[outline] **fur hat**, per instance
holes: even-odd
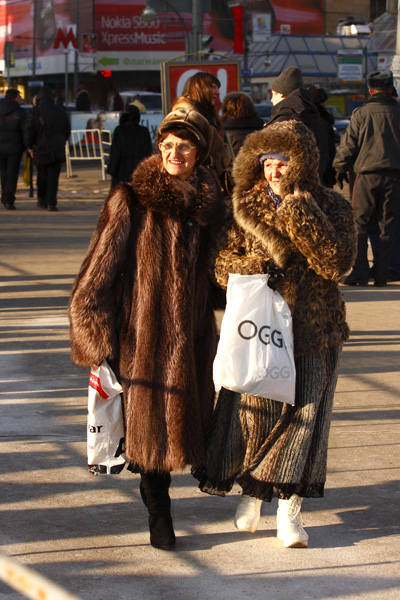
[[[210,149],[212,137],[212,132],[211,127],[206,118],[202,116],[199,112],[193,109],[180,108],[171,112],[166,115],[160,124],[157,131],[156,139],[157,145],[162,134],[175,129],[186,129],[194,135],[197,140],[200,151],[198,162],[197,164],[201,164],[207,157]]]
[[[285,96],[289,95],[292,92],[296,89],[303,87],[303,77],[302,73],[300,69],[296,67],[288,67],[275,79],[271,85],[271,90],[280,93]]]
[[[387,90],[393,87],[394,83],[393,82],[393,76],[392,71],[388,70],[386,71],[376,71],[369,74],[367,79],[368,83],[368,88],[376,90]]]

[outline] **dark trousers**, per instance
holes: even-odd
[[[14,205],[20,165],[22,156],[22,152],[7,154],[0,154],[0,163],[1,185],[1,202],[5,205]]]
[[[396,221],[393,250],[391,257],[390,266],[390,270],[394,273],[400,276],[400,209],[398,210]],[[376,253],[376,233],[374,229],[370,234],[370,240],[374,258]],[[374,259],[374,265],[375,263],[375,258]]]
[[[37,167],[37,189],[38,201],[41,205],[46,207],[51,206],[56,206],[57,202],[57,196],[59,177],[61,169],[61,161],[56,161],[48,165]]]
[[[391,173],[369,173],[357,174],[353,190],[353,205],[357,229],[357,257],[352,272],[356,279],[369,281],[368,240],[371,231],[375,231],[374,266],[374,278],[376,283],[383,283],[387,281],[394,242],[396,218],[400,205],[400,177]]]

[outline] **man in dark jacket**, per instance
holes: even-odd
[[[358,243],[357,258],[352,271],[342,282],[347,285],[367,285],[370,277],[370,268],[368,258],[368,239],[371,232],[375,232],[374,266],[372,270],[375,286],[386,286],[394,241],[396,219],[400,203],[400,106],[392,94],[393,86],[393,76],[391,71],[378,71],[368,74],[368,85],[371,96],[363,106],[354,110],[348,127],[342,137],[333,165],[337,172],[337,179],[341,188],[349,170],[352,166],[356,175],[353,190],[353,206],[357,225]]]
[[[21,159],[24,149],[22,129],[25,117],[25,111],[20,105],[22,99],[17,89],[10,89],[6,91],[5,98],[0,101],[0,162],[1,184],[1,201],[7,210],[11,210],[15,209],[15,196]]]
[[[149,131],[147,127],[139,125],[140,115],[140,111],[137,106],[130,104],[127,108],[127,112],[121,115],[120,124],[114,131],[107,171],[112,177],[112,187],[121,182],[125,182],[130,181],[133,172],[136,167],[143,159],[152,154],[152,143]]]
[[[87,112],[91,111],[91,103],[89,94],[84,85],[80,83],[78,86],[78,91],[76,97],[76,111]]]
[[[329,162],[328,148],[329,144],[328,134],[320,116],[319,112],[310,95],[303,87],[303,76],[301,70],[296,67],[288,67],[275,79],[271,85],[272,95],[271,99],[274,106],[271,112],[271,117],[266,126],[267,127],[279,121],[298,120],[302,121],[314,134],[320,154],[319,171],[320,180],[323,181],[323,177],[327,166]]]
[[[53,93],[49,87],[43,86],[36,96],[36,105],[28,114],[24,126],[24,140],[30,154],[37,169],[37,193],[38,197],[37,204],[39,208],[56,211],[58,184],[62,164],[65,160],[65,145],[70,135],[70,123],[65,110],[55,104]]]
[[[336,173],[333,167],[333,163],[336,153],[335,133],[333,128],[334,122],[334,118],[326,108],[328,101],[328,95],[323,87],[313,85],[306,88],[319,112],[323,124],[327,132],[328,144],[328,162],[324,173],[322,182],[325,187],[333,188],[336,182]]]

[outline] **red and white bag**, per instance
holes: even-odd
[[[122,388],[107,361],[103,361],[97,370],[91,370],[89,381],[88,398],[87,441],[87,453],[89,469],[93,474],[102,473],[120,473],[125,464],[124,447],[124,421],[121,392]]]

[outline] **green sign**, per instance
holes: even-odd
[[[104,66],[119,65],[119,58],[114,58],[104,57],[98,61],[98,63]]]

